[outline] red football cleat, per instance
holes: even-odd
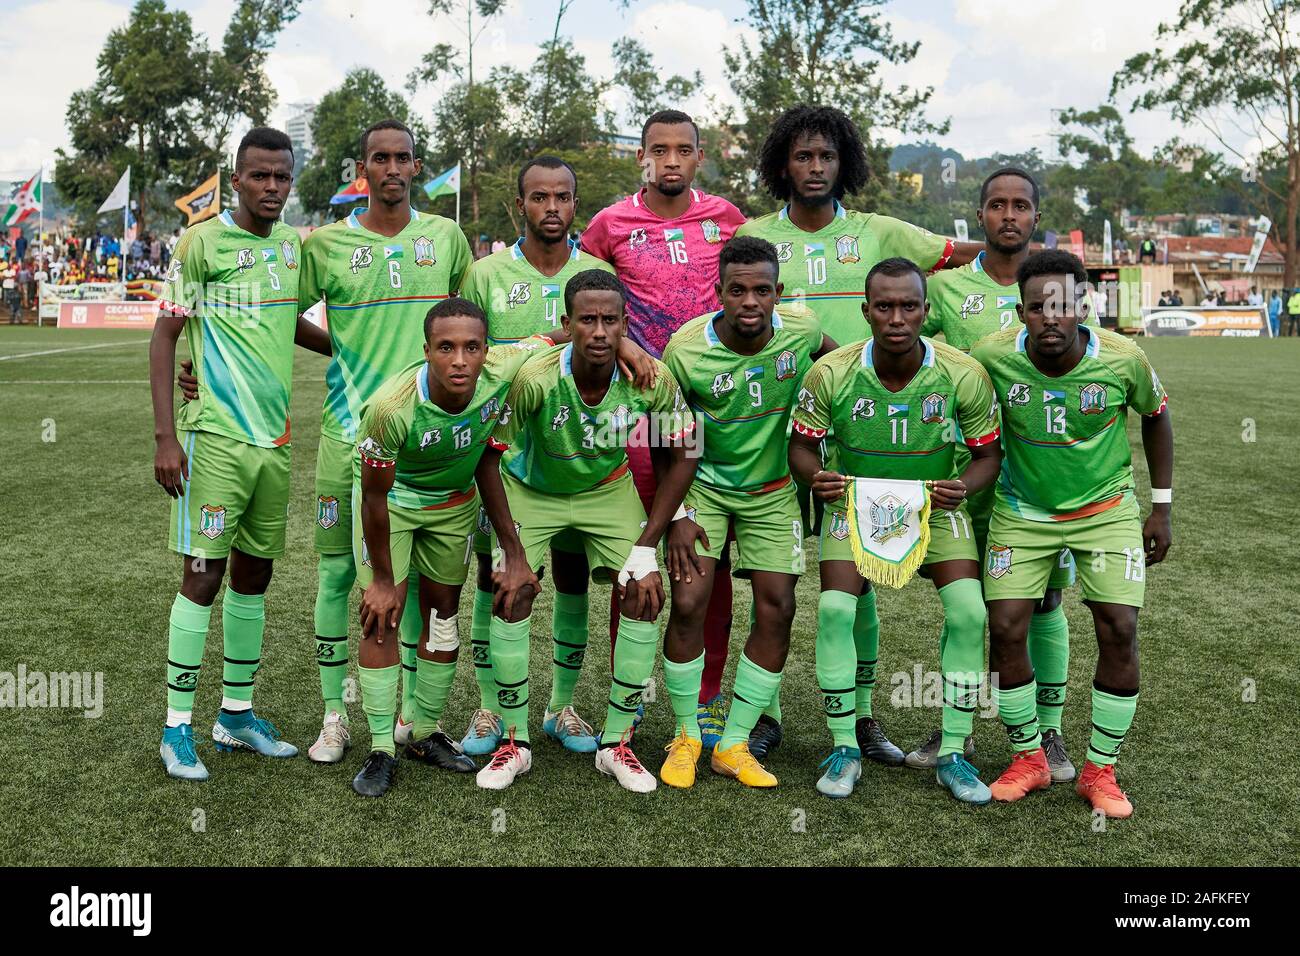
[[[1086,760],[1084,768],[1076,783],[1076,792],[1090,803],[1094,810],[1100,810],[1109,818],[1124,819],[1132,815],[1133,807],[1126,795],[1118,786],[1115,776],[1114,765],[1100,766]]]
[[[992,796],[998,801],[1009,802],[1021,799],[1033,791],[1047,788],[1051,783],[1051,772],[1044,753],[1041,747],[1030,751],[1017,752],[1014,756],[1012,762],[999,778],[990,785]]]

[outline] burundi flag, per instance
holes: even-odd
[[[331,205],[350,203],[368,197],[368,183],[364,177],[360,177],[349,183],[344,183],[330,200]]]
[[[41,210],[42,196],[42,170],[14,192],[0,220],[0,224],[8,226],[18,225],[31,215]]]
[[[210,219],[221,211],[221,173],[214,173],[172,204],[189,218],[185,221],[185,226],[191,226],[206,219]]]
[[[423,187],[427,197],[431,199],[446,195],[457,195],[460,190],[461,169],[459,162],[452,167],[446,170],[427,183]]]

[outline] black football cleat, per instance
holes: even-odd
[[[751,754],[760,761],[766,760],[771,753],[779,746],[783,739],[783,733],[781,724],[766,714],[761,714],[748,740],[748,747]]]
[[[398,763],[396,757],[381,751],[372,751],[366,758],[361,769],[353,779],[352,786],[357,794],[368,797],[380,797],[386,794],[392,783],[396,773]]]
[[[441,769],[459,773],[473,773],[478,769],[473,760],[464,753],[462,748],[445,733],[439,730],[420,740],[413,740],[405,746],[404,754],[407,758],[419,760]]]
[[[880,723],[873,718],[867,717],[856,721],[855,734],[862,756],[889,766],[901,766],[905,759],[904,753],[887,738]]]

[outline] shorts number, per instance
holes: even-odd
[[[952,528],[952,533],[954,538],[960,538],[964,537],[968,539],[971,537],[971,533],[966,514],[962,512],[952,511],[946,512]]]
[[[891,440],[892,444],[906,444],[908,440],[907,418],[895,418],[890,420],[891,428]]]
[[[806,260],[808,278],[808,282],[813,285],[820,285],[825,283],[827,274],[826,267],[826,261],[824,257],[815,257]]]
[[[1126,547],[1122,549],[1125,556],[1125,569],[1124,576],[1126,580],[1140,582],[1144,580],[1145,555],[1143,547]]]
[[[277,291],[281,291],[281,284],[275,269],[275,263],[267,263],[267,267],[272,288]]]
[[[751,404],[752,407],[761,407],[762,403],[762,390],[760,381],[753,381],[749,383],[749,393],[752,399]]]
[[[400,273],[400,262],[394,258],[388,262],[390,284],[392,288],[399,289],[402,287],[402,283]]]
[[[1072,552],[1067,548],[1063,548],[1058,555],[1058,568],[1063,570],[1071,568],[1073,557]]]
[[[1065,422],[1066,410],[1065,406],[1046,406],[1044,410],[1046,418],[1046,428],[1047,434],[1065,435],[1066,431]]]
[[[688,258],[685,240],[673,240],[666,243],[670,257],[670,261],[674,264],[688,264]]]

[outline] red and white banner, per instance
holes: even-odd
[[[105,328],[128,329],[152,329],[159,310],[159,302],[135,301],[82,301],[64,301],[59,303],[57,328]]]

